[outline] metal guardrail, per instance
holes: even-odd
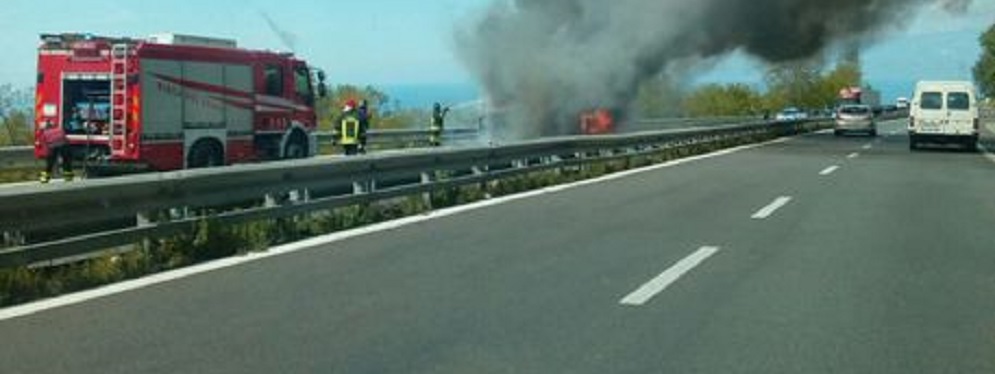
[[[296,216],[307,213],[400,197],[417,195],[452,187],[475,184],[532,172],[649,155],[674,147],[728,140],[748,141],[803,132],[823,127],[826,123],[813,121],[790,123],[756,123],[620,135],[566,137],[533,141],[502,146],[453,149],[423,149],[403,154],[377,154],[355,158],[315,159],[139,175],[130,177],[93,180],[77,183],[0,189],[0,234],[11,240],[21,240],[21,246],[0,250],[0,268],[26,265],[83,255],[184,232],[205,219],[225,225]],[[220,212],[200,217],[184,217],[154,222],[150,219],[172,211],[207,211]],[[447,179],[434,179],[439,174],[455,176]]]
[[[30,146],[19,146],[17,147],[4,147],[0,148],[0,169],[10,169],[25,168],[39,165],[40,163],[34,156],[34,148]]]
[[[753,121],[761,121],[762,117],[726,116],[720,117],[698,117],[676,118],[651,118],[634,120],[622,125],[624,129],[632,131],[644,131],[659,130],[671,128],[681,128],[702,127],[722,125],[732,123],[743,123]]]
[[[622,126],[628,131],[646,131],[673,128],[679,128],[712,126],[733,123],[740,123],[758,119],[751,117],[706,117],[704,118],[668,118],[636,120]],[[393,129],[389,130],[370,130],[370,144],[374,146],[387,147],[400,147],[414,145],[427,145],[430,132],[426,129]],[[0,147],[0,170],[36,167],[41,165],[41,161],[34,159],[34,148],[28,145],[23,147]],[[445,129],[443,137],[448,141],[459,142],[476,138],[480,133],[480,129],[467,127]],[[323,144],[331,144],[334,140],[333,132],[317,132],[317,139]]]
[[[430,135],[430,131],[426,129],[395,129],[391,130],[371,130],[369,134],[369,145],[386,145],[427,144]],[[480,132],[478,128],[452,128],[446,129],[443,133],[443,139],[456,142],[477,137]],[[320,143],[331,143],[335,140],[333,132],[318,132],[316,135]]]
[[[412,145],[427,145],[429,136],[429,130],[370,130],[370,144],[382,147]],[[6,170],[41,166],[43,162],[34,158],[34,148],[29,146],[21,147],[0,147],[0,170]],[[475,128],[452,128],[444,131],[443,138],[447,141],[458,142],[475,138],[480,131]],[[318,132],[317,137],[320,142],[329,144],[333,142],[333,134],[329,132]]]

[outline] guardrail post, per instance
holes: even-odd
[[[489,183],[485,180],[478,183],[478,187],[483,195],[485,199],[489,199],[492,197],[489,191],[488,184]],[[471,171],[474,176],[481,176],[487,173],[489,168],[485,167],[476,166],[472,166]]]
[[[359,195],[360,194],[364,194],[368,192],[363,182],[355,181],[357,182],[353,182],[353,194]]]
[[[309,191],[306,189],[302,190],[293,190],[288,193],[288,201],[292,203],[304,203],[310,201]]]
[[[587,163],[582,162],[577,164],[576,169],[579,173],[583,173],[588,171],[590,167]],[[577,160],[583,160],[587,158],[586,154],[582,152],[578,152],[574,154],[574,159]],[[571,170],[575,170],[572,167]]]
[[[431,210],[433,206],[432,201],[432,192],[426,192],[422,194],[423,203],[427,209]],[[433,179],[431,173],[422,171],[421,176],[421,183],[426,185],[433,183]]]
[[[189,207],[182,207],[178,208],[171,208],[169,211],[170,219],[175,220],[190,218],[191,216]]]
[[[271,208],[279,206],[279,200],[275,195],[271,193],[272,194],[266,194],[264,198],[264,207],[267,208]]]
[[[2,236],[4,241],[0,242],[0,247],[17,246],[25,244],[25,239],[24,235],[19,232],[13,231],[4,231]]]
[[[628,170],[633,168],[636,163],[636,158],[638,154],[638,147],[629,147],[622,151],[626,156],[623,161],[624,170]]]
[[[136,214],[136,226],[141,227],[146,227],[154,225],[154,221],[152,218],[151,213],[147,212],[140,212]]]
[[[561,163],[561,159],[559,156],[555,155],[550,155],[552,156],[547,156],[544,161],[548,165],[555,164],[559,164]],[[557,167],[553,169],[554,173],[558,176],[562,175],[563,171],[563,170],[562,166],[557,166]]]

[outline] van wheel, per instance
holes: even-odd
[[[206,140],[204,141],[199,141],[192,147],[188,156],[188,168],[206,168],[224,166],[224,158],[223,151],[218,142]]]
[[[877,137],[878,135],[878,133],[876,129],[874,129],[870,131],[869,134],[870,137]]]
[[[970,139],[965,142],[964,147],[965,151],[970,152],[976,152],[978,151],[978,147],[977,140],[971,139]]]
[[[308,157],[308,146],[306,138],[298,132],[295,132],[288,141],[283,153],[283,159],[302,159]]]

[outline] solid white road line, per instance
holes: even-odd
[[[751,218],[754,219],[760,220],[768,218],[773,215],[776,211],[785,206],[792,201],[792,197],[784,196],[778,198],[772,203],[756,212]]]
[[[376,233],[398,229],[407,226],[502,204],[575,188],[623,178],[634,175],[663,169],[694,162],[733,154],[738,152],[786,142],[793,138],[780,138],[768,142],[741,146],[711,153],[672,161],[665,163],[608,175],[601,177],[483,201],[431,212],[427,214],[409,217],[352,230],[335,233],[272,248],[265,252],[253,253],[244,256],[229,258],[110,285],[87,291],[62,296],[0,310],[0,321],[26,316],[57,308],[64,307],[185,278],[200,274],[223,269],[282,255],[296,252]]]
[[[0,188],[7,188],[26,187],[31,186],[39,188],[43,188],[46,186],[59,185],[67,182],[60,178],[55,178],[50,180],[48,184],[43,184],[37,181],[23,182],[4,183],[0,184]],[[79,183],[83,181],[75,181],[71,183]]]
[[[824,176],[828,176],[836,171],[840,168],[838,165],[834,165],[827,168],[820,172],[820,175]]]
[[[861,154],[854,152],[856,153],[852,153],[847,156],[848,159],[855,159],[859,157],[860,155]]]
[[[684,275],[718,252],[721,248],[717,247],[708,246],[701,248],[697,251],[679,262],[622,299],[619,304],[633,306],[641,306],[645,304],[655,296],[663,291]]]

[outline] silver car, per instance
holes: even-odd
[[[850,132],[856,132],[865,133],[873,137],[877,136],[877,126],[872,107],[865,105],[843,105],[836,111],[834,132],[836,136],[841,136]]]

